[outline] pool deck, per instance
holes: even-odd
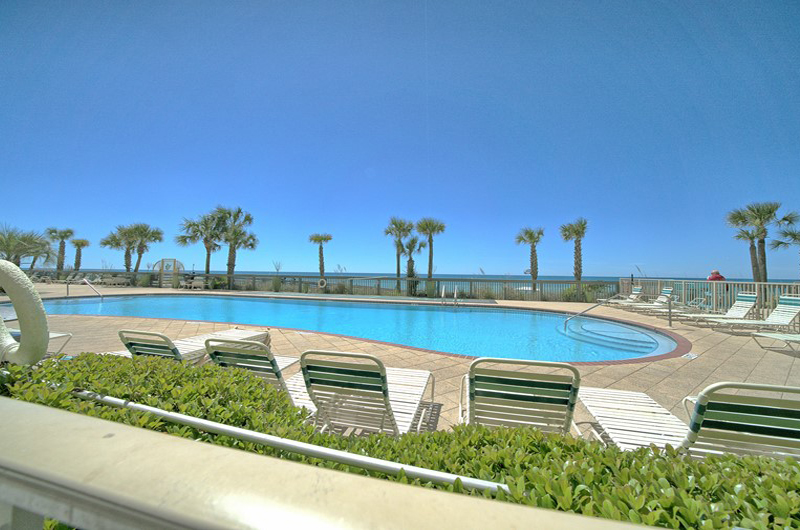
[[[710,384],[723,381],[746,382],[800,386],[800,355],[763,350],[748,336],[734,335],[677,323],[668,329],[667,320],[603,306],[592,311],[591,315],[623,320],[674,333],[686,339],[697,358],[691,360],[681,356],[652,361],[600,363],[579,365],[583,386],[600,387],[645,392],[684,421],[689,420],[681,402],[686,395],[694,395]],[[445,429],[458,421],[459,385],[472,359],[447,355],[395,345],[320,333],[270,328],[273,352],[278,355],[297,356],[308,348],[368,353],[379,357],[387,366],[430,370],[436,377],[435,409],[439,412],[437,429]],[[162,332],[174,339],[230,328],[232,324],[149,318],[96,316],[49,315],[51,331],[72,332],[75,336],[64,351],[69,353],[113,351],[122,349],[117,333],[120,328]],[[272,297],[273,293],[180,290],[137,288],[102,288],[103,295],[160,294],[205,294]],[[591,306],[583,303],[492,301],[487,306],[550,310],[575,313]],[[35,284],[43,298],[65,297],[67,287],[57,284]],[[70,296],[96,296],[87,286],[70,285]],[[576,413],[576,420],[582,422],[590,418],[580,406]],[[289,293],[294,298],[320,298]],[[257,326],[240,325],[246,329],[265,329]],[[0,296],[0,302],[8,301],[8,297]],[[352,301],[358,297],[345,297]]]

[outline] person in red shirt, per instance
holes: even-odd
[[[724,281],[727,279],[717,270],[712,270],[710,276],[708,276],[707,280],[710,281]]]

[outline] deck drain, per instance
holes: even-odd
[[[699,356],[696,354],[691,353],[687,353],[683,355],[682,356],[682,357],[687,359],[692,360],[696,359]]]

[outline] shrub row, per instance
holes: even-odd
[[[316,432],[303,421],[305,412],[292,406],[288,399],[248,372],[208,365],[199,368],[159,359],[131,359],[85,354],[68,361],[49,360],[34,368],[9,366],[3,391],[15,398],[202,441],[353,472],[407,482],[407,477],[391,477],[329,462],[311,459],[165,422],[149,414],[109,407],[73,397],[71,389],[81,388],[256,431],[394,461],[508,484],[511,494],[497,493],[499,500],[669,528],[800,528],[800,467],[796,461],[727,455],[695,461],[670,449],[663,451],[643,449],[627,452],[585,440],[541,432],[530,428],[489,429],[481,426],[457,426],[453,430],[406,435],[397,439],[383,435],[348,437]],[[420,485],[462,492],[461,486]]]

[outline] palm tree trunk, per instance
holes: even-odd
[[[323,248],[323,244],[321,242],[319,245],[319,265],[320,277],[323,278],[325,277],[324,258]]]
[[[229,245],[229,251],[227,265],[228,285],[228,289],[233,289],[233,275],[235,270],[236,254],[236,249],[234,245]]]
[[[432,279],[433,265],[433,251],[434,253],[433,244],[433,238],[431,235],[428,239],[429,247],[428,273],[428,279]]]
[[[80,270],[82,254],[82,249],[79,247],[77,247],[76,250],[74,266],[74,271],[77,272]]]
[[[137,259],[133,273],[137,273],[138,272],[141,262],[143,255],[143,251],[137,250]]]
[[[530,257],[530,271],[532,283],[532,293],[535,293],[537,289],[536,281],[538,277],[538,262],[536,250],[536,246],[531,244]]]
[[[208,275],[210,274],[210,263],[212,252],[209,246],[206,246],[206,250],[205,269],[205,274]]]
[[[581,281],[582,273],[582,256],[581,239],[577,238],[575,239],[574,254],[574,276],[576,281],[579,282]]]
[[[29,270],[32,271],[34,270],[35,264],[38,258],[35,256],[34,256],[30,265],[30,266]]]
[[[759,238],[758,241],[759,271],[761,277],[760,282],[767,282],[767,261],[765,243],[765,238]]]
[[[59,244],[59,251],[57,261],[57,271],[60,272],[64,269],[65,253],[65,240],[61,240]]]
[[[752,272],[753,276],[753,281],[758,282],[760,277],[760,273],[758,260],[756,246],[754,241],[750,241],[749,251],[750,255]]]
[[[132,253],[132,249],[130,248],[126,248],[125,251],[124,260],[124,264],[126,271],[127,272],[131,272]]]
[[[400,279],[401,275],[401,253],[398,251],[396,254],[396,273],[397,277],[396,286],[396,290],[399,296],[401,289],[401,283]]]

